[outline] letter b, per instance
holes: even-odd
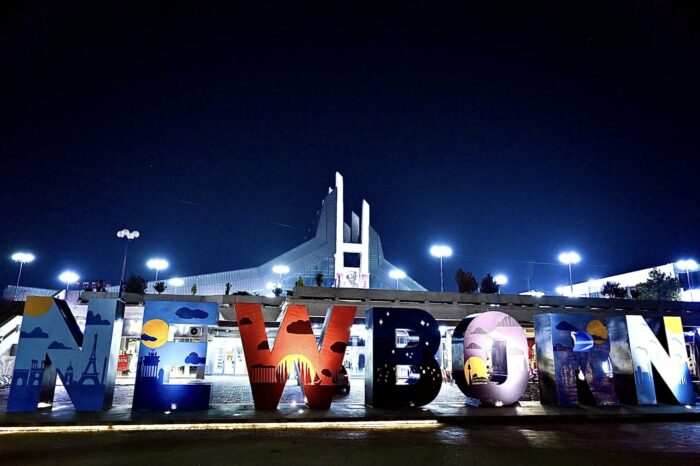
[[[414,309],[372,308],[366,311],[366,326],[368,333],[366,342],[367,360],[365,371],[365,404],[377,408],[415,406],[421,406],[429,403],[438,395],[442,381],[441,368],[434,357],[440,345],[440,336],[438,324],[432,316],[423,310]]]

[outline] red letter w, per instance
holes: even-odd
[[[289,305],[286,310],[272,349],[268,343],[261,305],[240,303],[235,306],[254,402],[256,409],[276,409],[290,373],[295,369],[299,375],[299,381],[310,409],[328,409],[332,401],[336,377],[341,367],[354,318],[357,309],[353,306],[335,306],[327,313],[318,345],[314,336],[306,307],[299,305]]]

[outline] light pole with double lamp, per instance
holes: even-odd
[[[572,265],[580,262],[581,258],[579,254],[573,251],[564,252],[559,255],[558,258],[561,263],[568,266],[569,276],[569,280],[570,294],[572,298],[574,295],[573,288],[572,269]]]
[[[66,287],[66,294],[65,298],[67,299],[67,295],[69,288],[70,284],[78,282],[79,278],[78,274],[72,271],[64,271],[58,277],[61,282],[65,283]]]
[[[168,268],[169,264],[167,260],[158,258],[148,260],[146,265],[150,269],[155,270],[155,279],[154,284],[158,282],[158,275],[160,271]]]
[[[120,283],[119,288],[119,298],[121,298],[123,294],[124,277],[127,259],[128,248],[130,241],[136,239],[141,235],[137,230],[131,231],[127,229],[123,229],[117,232],[117,237],[120,239],[124,239],[126,240],[124,252],[123,263],[121,273]]]
[[[394,279],[396,280],[396,290],[399,290],[399,281],[405,278],[406,278],[406,276],[405,272],[399,269],[394,269],[389,272],[389,276]]]
[[[443,262],[443,258],[452,256],[452,250],[449,246],[441,245],[433,245],[430,250],[431,255],[439,258],[440,262],[440,274],[441,292],[444,292]]]
[[[26,263],[30,263],[34,261],[35,257],[33,254],[24,252],[18,252],[11,256],[12,260],[20,263],[18,275],[16,283],[15,291],[13,300],[17,301],[18,289],[22,272],[23,265]]]
[[[501,294],[501,291],[502,287],[508,283],[508,279],[506,275],[502,274],[499,274],[494,277],[494,280],[499,287],[498,290],[498,294]]]
[[[692,302],[694,299],[690,277],[689,272],[697,270],[700,268],[699,264],[693,259],[689,259],[685,260],[677,261],[676,265],[679,269],[684,270],[686,274],[688,285],[688,289]]]

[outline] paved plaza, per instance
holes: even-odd
[[[248,377],[244,376],[207,376],[203,383],[212,383],[212,394],[211,405],[232,404],[251,404],[253,400]],[[334,399],[334,403],[341,404],[364,404],[364,378],[351,378],[351,388],[349,394],[337,393]],[[113,406],[131,406],[134,388],[134,379],[117,379],[114,395]],[[435,402],[464,403],[464,397],[456,384],[444,383]],[[300,386],[290,382],[285,388],[279,404],[304,404],[304,399]],[[72,407],[71,403],[67,393],[61,384],[57,384],[54,399],[54,408]],[[9,389],[0,389],[0,412],[6,406]],[[172,379],[170,383],[177,383],[178,379]]]

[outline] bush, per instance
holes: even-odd
[[[650,300],[680,300],[680,283],[678,279],[672,277],[654,268],[649,274],[647,281],[636,286],[636,290],[639,294],[639,299]]]
[[[608,281],[601,287],[601,294],[606,297],[610,298],[614,298],[623,299],[627,297],[627,293],[625,288],[621,287],[619,283],[615,282]]]
[[[480,289],[480,293],[494,294],[498,293],[500,287],[492,275],[487,273],[487,275],[482,279]]]
[[[123,289],[125,293],[130,293],[144,295],[147,288],[147,281],[143,277],[136,275],[132,275],[125,281]]]
[[[477,282],[475,278],[471,272],[465,272],[460,267],[455,276],[455,280],[457,284],[458,290],[461,293],[473,293],[478,290],[478,286]]]
[[[154,284],[154,289],[158,294],[162,294],[167,288],[167,286],[164,281],[159,281]]]

